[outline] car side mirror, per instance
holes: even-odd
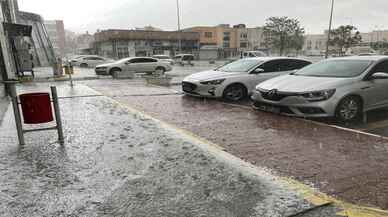
[[[125,62],[125,66],[126,65],[132,64],[129,62]]]
[[[265,72],[265,70],[261,68],[258,68],[256,69],[251,73],[255,74],[259,74]]]
[[[294,69],[296,70],[292,70],[290,74],[291,75],[293,75],[299,71],[299,69]]]
[[[378,73],[373,73],[375,74],[371,75],[370,80],[377,80],[384,79],[388,79],[388,73],[382,72],[376,72]]]

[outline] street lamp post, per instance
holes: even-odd
[[[330,37],[332,25],[333,16],[334,6],[334,0],[332,0],[331,5],[331,12],[329,26],[327,41],[326,46],[326,51],[325,58],[327,59],[329,55],[329,47]]]
[[[180,12],[180,7],[179,0],[176,0],[177,8],[177,13],[178,29],[178,50],[180,54],[181,52],[182,47],[181,32],[181,27]]]

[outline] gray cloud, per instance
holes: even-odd
[[[180,0],[182,8],[182,22],[185,27],[200,25],[215,25],[221,23],[228,23],[232,24],[245,23],[251,26],[260,26],[265,23],[265,19],[271,16],[287,16],[299,19],[309,33],[320,33],[327,29],[330,5],[330,0],[295,0],[291,1],[279,0],[241,0],[237,1],[215,0]],[[76,9],[73,8],[73,13],[63,14],[63,18],[68,28],[80,32],[88,30],[93,32],[97,29],[118,28],[130,28],[151,25],[170,30],[177,28],[175,0],[114,0],[101,2],[94,0],[82,0],[84,6],[87,1],[90,6]],[[359,27],[360,31],[369,31],[378,28],[388,28],[388,15],[386,11],[388,8],[388,1],[382,0],[336,0],[334,23],[335,26],[343,24],[353,24]],[[59,15],[62,7],[45,9],[41,6],[42,10],[38,12],[52,19],[55,14],[53,11],[58,10]],[[49,0],[34,0],[35,6],[39,2],[51,1]],[[76,0],[58,1],[58,3],[69,2]],[[86,14],[91,17],[87,19],[82,19]],[[31,0],[20,0],[25,3]],[[75,19],[80,16],[81,19]],[[50,9],[50,13],[46,12]]]

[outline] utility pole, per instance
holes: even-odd
[[[176,0],[177,8],[177,13],[178,29],[178,49],[179,53],[181,53],[182,47],[181,31],[181,26],[180,11],[180,7],[179,0]]]
[[[328,36],[326,46],[326,51],[325,58],[327,59],[329,55],[329,47],[330,37],[332,25],[333,16],[334,6],[334,0],[332,0],[331,5],[331,12],[329,24]]]

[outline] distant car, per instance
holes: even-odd
[[[112,75],[116,72],[125,71],[132,71],[136,73],[147,73],[149,74],[155,72],[161,74],[168,71],[171,71],[172,69],[171,65],[166,62],[154,58],[146,57],[130,57],[132,58],[127,58],[111,63],[104,64],[98,65],[95,69],[96,74],[101,75]]]
[[[246,51],[242,53],[242,58],[247,58],[260,57],[264,57],[268,56],[267,54],[261,51]]]
[[[375,53],[361,53],[357,56],[374,56],[377,54]]]
[[[156,55],[152,56],[153,58],[158,59],[162,61],[166,62],[172,65],[174,64],[174,60],[169,57],[170,56],[164,55]]]
[[[82,56],[75,59],[70,60],[72,65],[75,66],[83,67],[84,68],[90,67],[94,67],[101,64],[105,63],[114,62],[114,60],[103,57],[98,56],[94,55],[84,55],[86,56]]]
[[[195,60],[195,59],[194,55],[190,54],[179,54],[174,57],[174,64],[180,65],[182,66],[187,65],[191,65],[191,66],[195,65],[191,62]]]
[[[388,56],[353,56],[355,57],[336,58],[327,60],[308,66],[293,74],[277,77],[264,82],[257,86],[252,97],[256,109],[272,112],[301,117],[336,117],[340,120],[346,122],[355,120],[365,112],[379,108],[388,107]]]
[[[246,97],[252,93],[257,84],[274,77],[290,73],[311,64],[311,62],[302,59],[281,57],[263,57],[259,58],[247,58],[238,60],[220,67],[214,70],[202,72],[190,75],[183,80],[182,87],[185,94],[196,96],[218,98],[222,98],[228,101],[238,101]]]

